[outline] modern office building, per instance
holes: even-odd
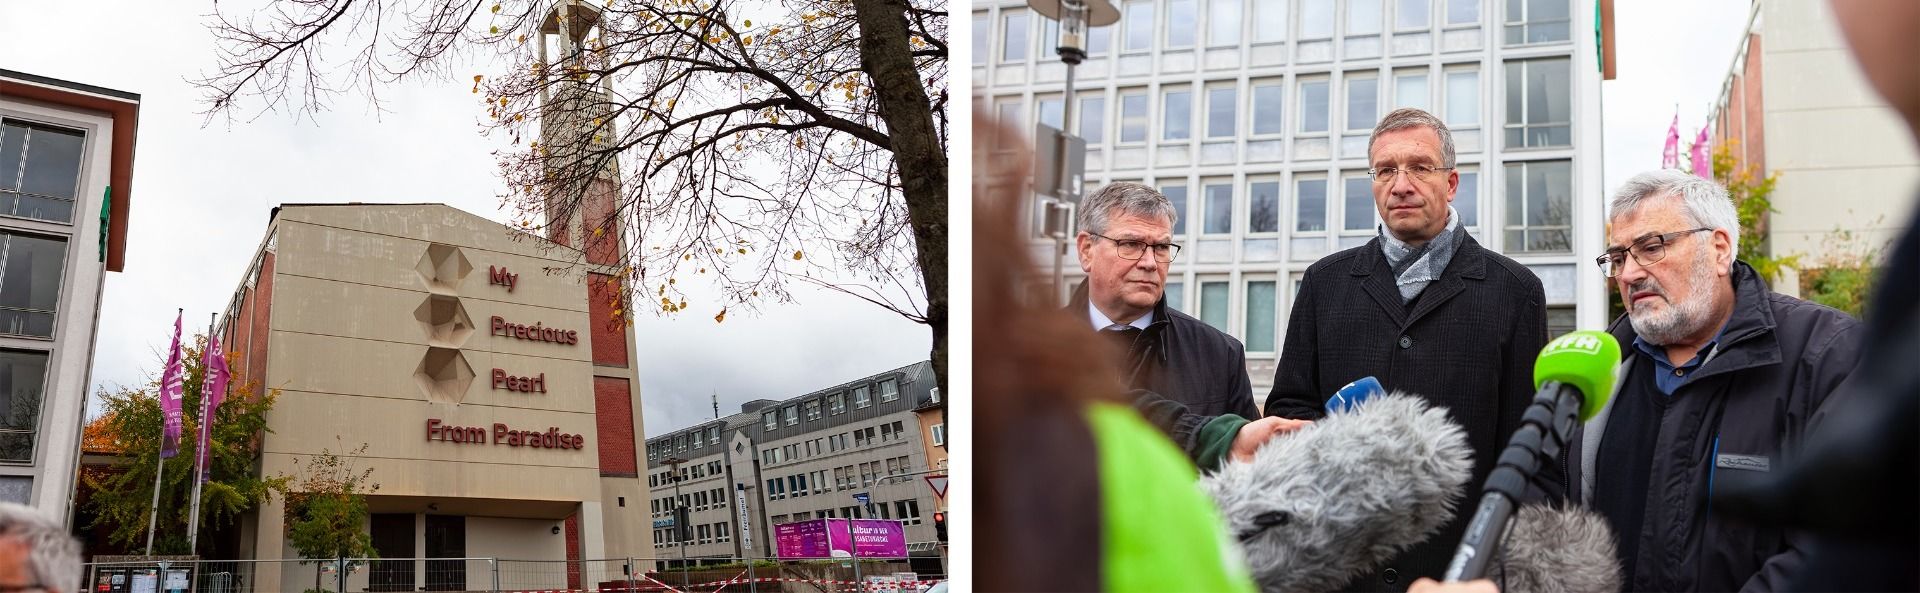
[[[682,558],[694,560],[774,557],[773,525],[832,516],[902,520],[912,555],[930,559],[939,556],[932,521],[936,497],[922,477],[929,474],[929,450],[944,446],[930,444],[916,412],[939,402],[931,364],[921,362],[779,401],[755,400],[742,405],[742,412],[647,440],[647,463],[656,552],[651,556],[662,566],[676,565]],[[674,512],[676,506],[687,506],[691,539],[677,539]],[[854,494],[868,494],[870,507],[857,503]],[[932,433],[944,439],[944,426]]]
[[[1055,57],[1056,25],[1017,0],[974,0],[971,74],[978,102],[1022,130],[1039,123],[1062,128],[1086,140],[1085,192],[1114,181],[1139,181],[1160,188],[1182,211],[1173,231],[1183,248],[1168,277],[1168,303],[1243,340],[1257,400],[1271,383],[1295,289],[1305,268],[1322,256],[1365,243],[1377,233],[1366,151],[1371,128],[1391,109],[1407,106],[1428,109],[1449,123],[1457,148],[1461,184],[1454,205],[1475,239],[1533,269],[1545,286],[1552,332],[1601,327],[1606,313],[1604,280],[1592,262],[1603,246],[1600,103],[1605,11],[1593,0],[1122,0],[1118,24],[1090,29],[1089,58],[1075,70],[1073,121],[1063,122],[1066,67]],[[1043,205],[1035,199],[1032,249],[1038,263],[1051,265],[1054,245],[1039,224]],[[1066,284],[1053,296],[1060,299],[1081,275],[1069,254]]]
[[[15,71],[0,70],[0,500],[30,505],[64,522],[70,522],[86,396],[89,390],[99,306],[106,272],[123,272],[140,95]]]
[[[1911,213],[1909,196],[1920,183],[1920,154],[1898,114],[1875,93],[1861,73],[1825,0],[1755,0],[1752,4],[1747,34],[1743,37],[1712,116],[1714,145],[1729,146],[1740,165],[1752,167],[1756,178],[1779,174],[1772,198],[1776,211],[1768,218],[1765,237],[1775,255],[1801,254],[1803,267],[1820,265],[1830,250],[1847,247],[1880,249],[1897,236]],[[1857,245],[1828,244],[1838,229],[1856,234]],[[1775,287],[1793,293],[1796,284],[1791,274]]]
[[[642,419],[632,331],[613,315],[614,300],[604,293],[615,268],[572,249],[441,204],[318,204],[278,206],[219,327],[230,350],[243,359],[246,378],[279,393],[261,441],[260,475],[301,475],[295,465],[327,450],[337,454],[366,445],[364,453],[348,454],[355,467],[370,469],[379,490],[369,495],[371,541],[381,558],[496,557],[535,561],[644,557],[654,552],[643,503],[651,497],[638,465]],[[397,562],[352,574],[348,584],[356,590],[469,590],[490,585],[484,572]],[[286,502],[279,497],[241,519],[241,556],[256,559],[300,558],[285,536]],[[292,590],[308,589],[312,573],[262,562],[253,580]]]

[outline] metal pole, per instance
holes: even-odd
[[[857,552],[857,542],[854,529],[854,517],[848,517],[847,521],[849,536],[849,555],[852,561],[855,587],[858,587],[861,582],[861,575],[859,559]]]
[[[490,557],[488,560],[492,570],[492,586],[491,591],[497,593],[500,589],[500,574],[499,570],[498,559]]]
[[[153,553],[152,551],[155,528],[157,522],[157,507],[164,467],[165,456],[161,456],[156,467],[156,474],[151,506],[150,504],[149,527],[146,542],[146,549],[145,554],[150,557]]]
[[[633,557],[627,557],[627,587],[626,591],[631,592],[636,591],[636,583],[635,576],[639,569]]]
[[[197,538],[201,498],[207,454],[205,450],[211,443],[212,438],[208,404],[210,397],[205,388],[208,384],[205,373],[210,369],[203,369],[200,418],[201,432],[207,437],[196,441],[196,462],[193,476],[194,484],[190,518],[189,535],[190,543],[189,554],[197,554]],[[202,348],[212,348],[217,313],[211,313],[208,334],[208,343]],[[203,361],[207,357],[203,349]]]
[[[337,593],[346,593],[346,571],[347,563],[345,557],[337,557],[336,562],[336,573]]]

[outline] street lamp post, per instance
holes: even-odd
[[[683,577],[682,587],[686,585],[687,578],[686,531],[691,529],[682,523],[683,515],[689,521],[691,512],[682,501],[680,491],[680,484],[682,480],[680,472],[680,465],[688,460],[676,457],[670,457],[662,461],[670,466],[670,479],[674,485],[674,504],[677,511],[673,515],[674,524],[673,529],[680,553]]]
[[[1067,293],[1064,283],[1064,260],[1067,249],[1067,202],[1075,201],[1076,181],[1079,177],[1067,155],[1071,145],[1063,139],[1074,135],[1070,129],[1076,99],[1074,84],[1076,66],[1085,59],[1088,26],[1106,26],[1118,22],[1120,12],[1107,0],[1028,0],[1029,6],[1037,13],[1058,21],[1058,45],[1055,50],[1066,67],[1061,121],[1063,141],[1053,143],[1056,151],[1054,158],[1059,171],[1056,187],[1050,189],[1056,199],[1048,205],[1053,223],[1048,232],[1055,240],[1053,281],[1057,298],[1064,301]]]

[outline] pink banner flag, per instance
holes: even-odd
[[[177,454],[180,439],[182,435],[182,396],[184,388],[184,371],[180,339],[181,331],[181,319],[177,317],[169,358],[160,382],[159,398],[164,420],[160,456],[164,458],[170,458]]]
[[[1678,123],[1678,115],[1677,110],[1666,138],[1663,153],[1662,169],[1678,168],[1680,163],[1678,144],[1679,140]]]
[[[211,453],[208,449],[215,415],[219,406],[223,403],[226,389],[230,378],[230,373],[222,347],[217,336],[209,336],[208,344],[203,354],[203,365],[205,370],[202,385],[202,407],[200,418],[201,424],[197,452],[201,460],[201,481],[207,481],[210,476],[210,465]]]
[[[1708,128],[1704,127],[1699,130],[1697,137],[1690,150],[1691,164],[1694,175],[1709,179],[1713,177],[1708,158],[1709,141]]]

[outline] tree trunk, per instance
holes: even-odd
[[[948,228],[947,205],[948,173],[945,151],[933,122],[931,103],[912,54],[906,0],[852,0],[859,27],[862,70],[872,79],[882,120],[886,125],[895,165],[899,172],[927,302],[927,322],[931,329],[933,346],[930,355],[939,387],[947,394],[948,288]]]

